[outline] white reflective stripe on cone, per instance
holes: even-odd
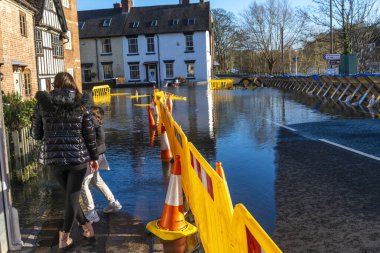
[[[166,132],[166,130],[162,135],[161,150],[169,150],[170,148],[170,146]]]
[[[173,173],[170,177],[170,179],[166,197],[165,204],[172,206],[178,206],[183,205],[183,198],[182,189],[181,176],[179,175],[173,175]]]

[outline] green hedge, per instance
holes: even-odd
[[[31,125],[30,117],[32,116],[34,108],[36,104],[36,99],[22,100],[21,96],[17,93],[12,93],[10,94],[4,94],[2,98],[3,99],[4,121],[6,128],[11,131],[24,129],[23,128]]]

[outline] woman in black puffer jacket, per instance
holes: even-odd
[[[98,168],[97,159],[98,159],[94,127],[90,116],[85,107],[87,100],[79,91],[72,76],[69,73],[63,72],[55,75],[54,90],[49,93],[40,91],[36,94],[37,103],[32,120],[31,136],[37,140],[42,140],[39,155],[39,162],[44,165],[53,170],[54,176],[65,191],[65,213],[63,227],[59,234],[59,248],[64,250],[72,245],[73,241],[69,236],[75,217],[76,217],[84,231],[83,236],[86,238],[94,238],[94,233],[91,224],[84,216],[82,211],[79,206],[79,196],[83,179],[85,175],[88,162],[94,172]]]

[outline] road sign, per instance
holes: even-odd
[[[340,54],[324,54],[324,59],[327,60],[340,60]]]
[[[293,61],[296,62],[298,61],[298,56],[294,56],[296,57],[293,57]]]
[[[328,61],[330,65],[340,65],[340,60],[330,60]]]

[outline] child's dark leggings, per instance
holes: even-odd
[[[75,216],[80,225],[84,225],[88,221],[85,217],[79,205],[79,197],[82,185],[83,180],[86,172],[86,168],[80,169],[74,169],[70,167],[62,167],[58,168],[53,168],[53,172],[56,179],[65,191],[65,213],[63,226],[61,230],[66,232],[66,233],[70,232],[75,218]]]

